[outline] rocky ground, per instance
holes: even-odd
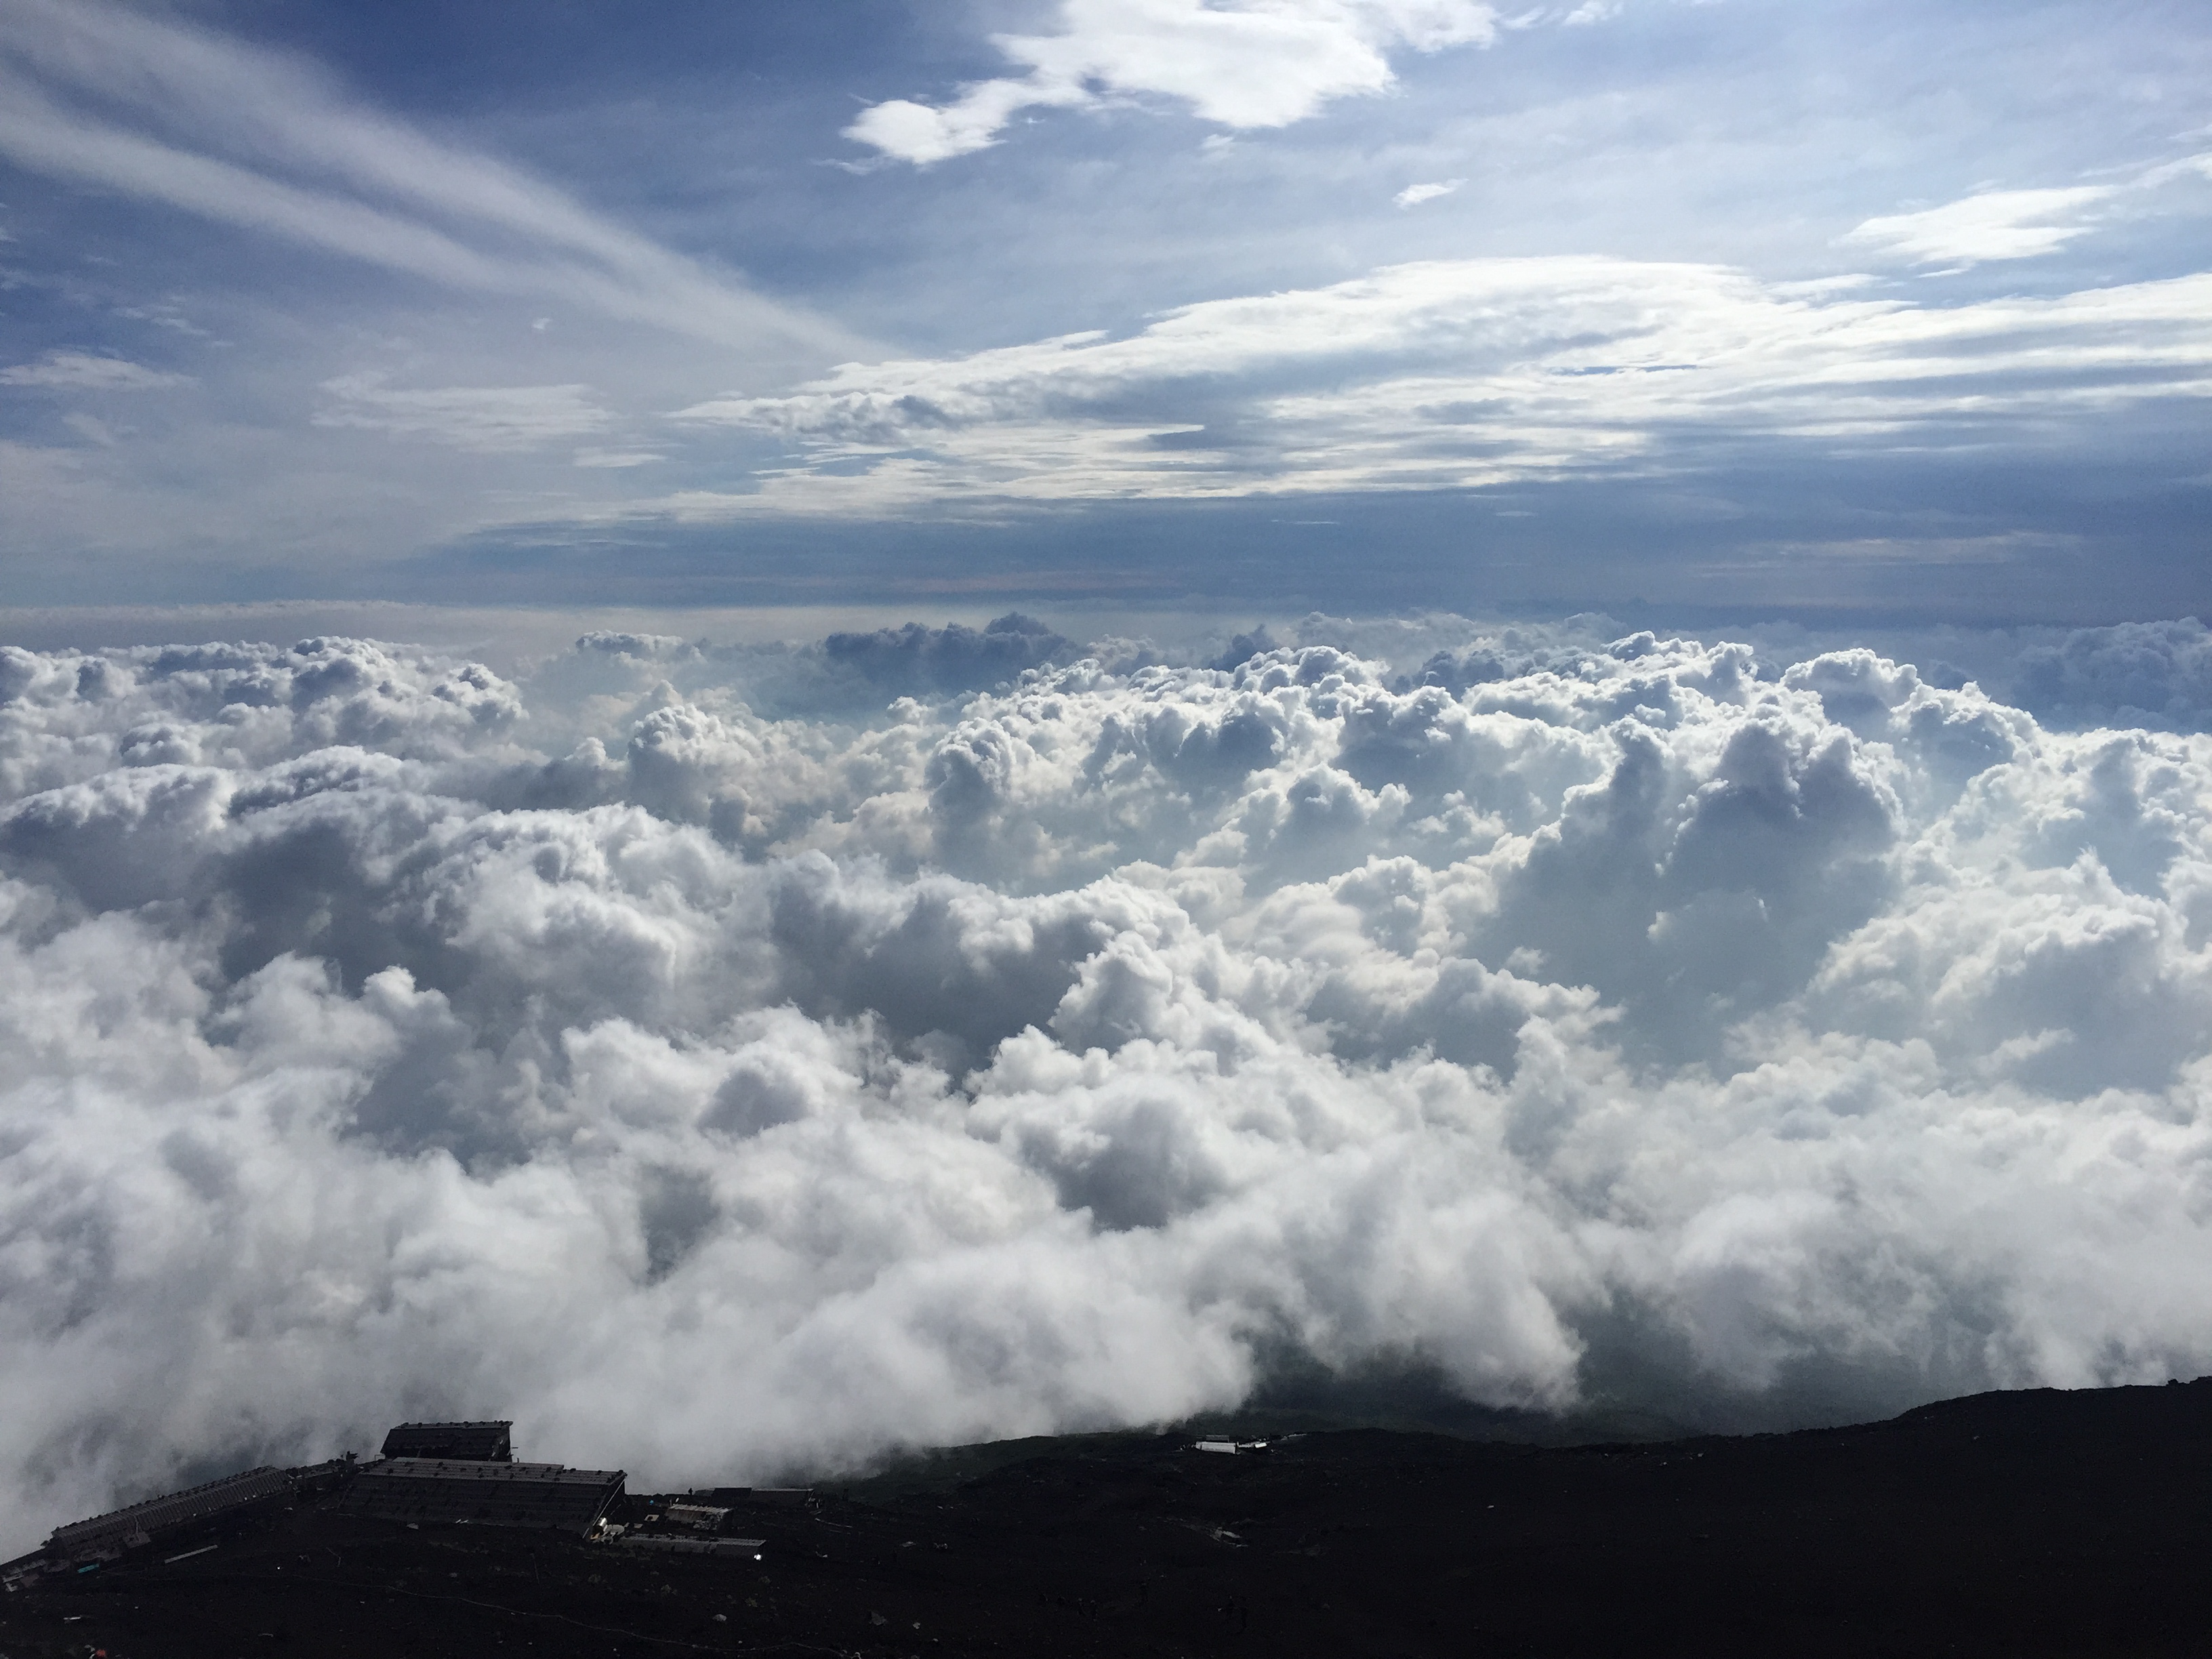
[[[1191,1451],[1189,1436],[1110,1435],[948,1455],[821,1495],[813,1507],[735,1510],[728,1530],[766,1540],[761,1559],[669,1558],[544,1534],[463,1527],[418,1530],[343,1516],[315,1502],[9,1597],[0,1606],[0,1655],[8,1659],[228,1659],[293,1654],[371,1659],[511,1654],[1180,1655],[2204,1655],[2212,1644],[2212,1380],[2162,1388],[1988,1395],[1926,1408],[1881,1425],[1787,1435],[1546,1449],[1364,1429],[1312,1433],[1236,1457]],[[165,1556],[209,1541],[218,1547],[165,1565]]]

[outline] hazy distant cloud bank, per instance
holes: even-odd
[[[1412,1358],[1491,1403],[1745,1399],[1792,1389],[1875,1408],[1984,1384],[2156,1380],[2212,1366],[2212,651],[2195,623],[2079,635],[2020,659],[2015,703],[1855,650],[1778,667],[1738,644],[1464,629],[1395,663],[1310,641],[1200,668],[1010,617],[986,630],[899,629],[769,651],[598,634],[513,684],[481,667],[355,641],[0,658],[0,1474],[18,1544],[55,1519],[190,1472],[182,1458],[305,1457],[410,1413],[513,1413],[533,1449],[659,1477],[763,1474],[888,1447],[1177,1417],[1239,1399],[1269,1351],[1341,1366]]]

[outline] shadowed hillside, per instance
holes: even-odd
[[[1569,1655],[1692,1651],[1707,1655],[2176,1655],[2201,1653],[2212,1596],[2202,1569],[2212,1528],[2212,1379],[2160,1388],[1989,1394],[1921,1408],[1883,1424],[1781,1435],[1547,1448],[1378,1430],[1310,1432],[1230,1455],[1197,1451],[1189,1435],[1107,1435],[957,1449],[815,1494],[702,1493],[718,1551],[668,1516],[680,1495],[620,1499],[625,1535],[612,1541],[473,1524],[418,1527],[349,1512],[344,1487],[81,1573],[46,1577],[0,1604],[0,1653],[35,1659],[105,1650],[111,1659],[231,1659],[240,1653],[387,1656],[819,1652],[859,1655]]]

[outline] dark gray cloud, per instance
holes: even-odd
[[[2105,628],[2075,630],[2056,643],[2039,644],[2022,652],[2008,690],[2015,701],[2043,718],[2069,725],[2116,724],[2195,732],[2212,726],[2212,634],[2199,619],[2189,617],[2170,622],[2124,623]]]
[[[980,631],[956,623],[936,629],[915,623],[866,633],[834,633],[823,642],[822,652],[829,662],[890,693],[929,696],[984,690],[1018,677],[1023,671],[1078,655],[1074,644],[1035,618],[1011,611],[989,623]]]

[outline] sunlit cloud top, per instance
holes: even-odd
[[[1397,82],[1389,58],[1394,48],[1432,52],[1449,46],[1492,44],[1500,27],[1495,9],[1472,0],[1236,0],[1218,6],[1201,0],[1062,0],[1050,33],[994,35],[994,46],[1027,74],[968,84],[951,102],[936,106],[901,99],[871,105],[846,131],[846,136],[899,161],[929,164],[993,144],[1014,116],[1034,108],[1085,108],[1148,94],[1175,100],[1207,121],[1233,129],[1276,128],[1304,118],[1335,98],[1384,93]]]

